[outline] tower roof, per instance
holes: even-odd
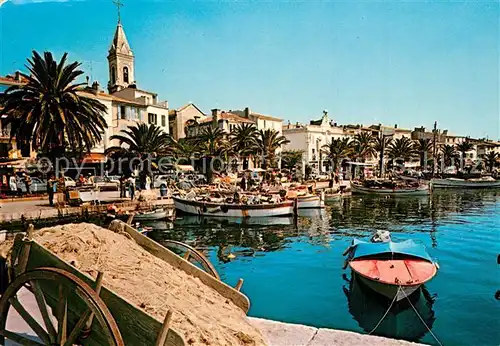
[[[128,55],[133,56],[133,54],[128,42],[123,28],[121,24],[122,23],[118,23],[112,43],[109,50],[109,54],[119,53]]]

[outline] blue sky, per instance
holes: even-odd
[[[239,109],[249,106],[255,111],[280,117],[293,122],[319,118],[324,108],[339,123],[381,123],[408,128],[422,125],[431,128],[435,119],[452,133],[498,139],[500,131],[499,108],[499,2],[417,2],[253,1],[152,1],[124,0],[122,20],[128,39],[136,57],[136,79],[140,88],[157,92],[161,99],[167,99],[174,108],[191,101],[207,112],[212,108]],[[105,87],[108,79],[106,56],[116,24],[116,9],[111,0],[75,1],[9,0],[0,7],[0,74],[4,75],[22,68],[32,49],[49,50],[59,55],[67,50],[71,59],[82,61],[84,69]]]

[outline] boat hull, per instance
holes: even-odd
[[[378,282],[362,276],[358,274],[356,274],[359,280],[368,287],[377,293],[384,296],[392,301],[394,298],[397,302],[404,299],[412,294],[419,289],[422,284],[418,284],[409,286],[403,286],[387,284]]]
[[[462,188],[466,189],[481,188],[500,188],[500,181],[493,181],[483,180],[485,181],[477,180],[476,181],[457,179],[432,179],[431,183],[433,188]]]
[[[160,212],[151,213],[141,214],[136,214],[134,217],[134,221],[153,221],[166,219],[168,216],[168,215],[167,211],[162,211]]]
[[[317,208],[323,208],[325,205],[323,200],[318,196],[313,195],[315,196],[310,196],[298,197],[298,209]]]
[[[196,201],[183,199],[178,197],[173,197],[174,203],[176,210],[180,211],[187,214],[199,215],[217,217],[235,217],[239,218],[256,217],[267,217],[288,215],[292,215],[294,211],[293,205],[293,201],[289,201],[281,203],[273,204],[244,205],[222,204]]]
[[[430,191],[428,186],[424,186],[416,188],[410,189],[400,189],[378,188],[369,188],[361,186],[355,184],[351,184],[351,188],[353,193],[358,194],[371,194],[399,196],[422,196],[429,195]]]

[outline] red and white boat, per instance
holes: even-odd
[[[410,240],[398,243],[390,241],[382,242],[367,242],[354,240],[351,246],[345,251],[348,256],[348,263],[351,269],[364,284],[375,291],[391,300],[399,301],[408,297],[436,275],[439,266],[428,255],[424,246],[417,244]]]

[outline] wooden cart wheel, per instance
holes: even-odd
[[[211,275],[220,280],[220,276],[209,260],[200,252],[192,247],[184,243],[172,240],[162,240],[161,242],[165,247],[177,250],[183,252],[183,256],[185,260],[190,261],[190,259],[193,259],[195,263],[199,263],[204,271]]]
[[[117,325],[113,317],[103,301],[89,285],[74,275],[63,270],[55,268],[39,268],[20,275],[13,280],[0,300],[0,345],[4,345],[6,339],[10,340],[22,345],[54,345],[69,346],[83,343],[78,340],[92,314],[94,319],[91,334],[95,330],[99,330],[101,339],[109,346],[123,346],[124,344]],[[6,329],[7,319],[10,307],[16,310],[19,315],[36,334],[39,341],[32,340],[19,333],[11,332]],[[23,306],[18,299],[18,294],[23,287],[29,289],[33,294],[44,323],[45,328],[41,326]],[[75,316],[71,307],[81,307],[81,314]],[[57,293],[52,296],[43,291],[42,287]],[[52,301],[51,310],[48,302]],[[53,325],[53,321],[57,321],[57,325]],[[71,320],[76,321],[72,325]]]

